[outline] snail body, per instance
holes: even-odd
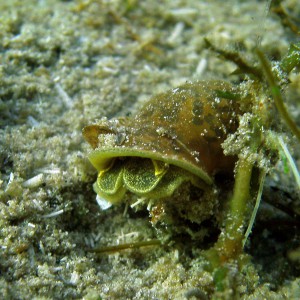
[[[98,170],[98,176],[93,188],[98,196],[113,204],[119,203],[127,191],[146,198],[159,199],[169,197],[186,181],[201,189],[205,189],[214,184],[214,176],[219,173],[232,173],[236,159],[232,156],[225,156],[221,145],[228,135],[236,130],[238,123],[239,107],[237,101],[237,91],[230,84],[220,81],[200,81],[192,83],[187,83],[179,87],[153,97],[144,105],[136,115],[131,118],[118,118],[110,120],[104,119],[95,124],[86,126],[83,130],[83,135],[93,148],[88,157],[92,164]]]

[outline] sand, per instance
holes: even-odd
[[[299,259],[289,259],[286,253],[297,248],[299,241],[296,225],[287,228],[287,237],[278,238],[268,231],[254,233],[246,251],[252,258],[241,273],[234,268],[228,279],[232,288],[222,293],[213,292],[213,275],[205,269],[205,261],[200,252],[206,246],[193,243],[182,246],[183,242],[170,242],[165,246],[153,246],[100,255],[87,250],[96,247],[165,238],[151,224],[147,210],[136,211],[123,205],[101,211],[96,202],[92,185],[97,175],[86,156],[90,148],[82,136],[82,128],[98,119],[134,114],[151,95],[168,90],[187,81],[217,79],[237,82],[238,76],[230,75],[237,67],[205,47],[204,36],[217,46],[230,51],[238,51],[252,64],[258,63],[253,50],[257,43],[270,59],[279,59],[296,38],[275,14],[266,10],[266,1],[217,1],[166,1],[114,0],[110,1],[0,0],[0,161],[1,165],[0,194],[0,299],[211,299],[233,299],[300,299]],[[284,172],[283,163],[279,163],[267,181],[266,198],[282,191],[281,177],[291,184],[282,198],[299,201],[299,195],[290,195],[295,185]],[[300,95],[299,76],[294,72],[288,93],[294,117],[299,116],[299,109],[294,100]],[[300,16],[296,0],[284,1],[284,6]],[[259,218],[262,229],[265,213]]]

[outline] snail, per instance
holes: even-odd
[[[196,187],[205,190],[214,185],[214,177],[219,173],[232,174],[236,160],[235,156],[225,156],[221,145],[229,134],[234,133],[238,125],[239,107],[237,89],[228,83],[221,81],[199,81],[191,83],[187,83],[164,93],[155,96],[145,103],[138,113],[130,118],[116,118],[111,120],[103,119],[94,124],[86,126],[83,130],[83,136],[93,149],[87,157],[98,172],[97,181],[92,185],[99,198],[103,199],[112,204],[117,204],[121,202],[127,192],[150,199],[162,199],[170,197],[181,186],[187,182]]]
[[[185,84],[179,87],[153,97],[131,118],[103,119],[83,129],[83,135],[93,148],[89,155],[89,159],[98,172],[98,177],[94,187],[97,197],[113,204],[118,204],[131,193],[135,194],[139,197],[150,199],[148,207],[153,224],[158,234],[160,229],[169,233],[153,240],[99,248],[91,250],[99,253],[115,251],[148,245],[160,245],[160,239],[164,245],[170,236],[183,238],[183,245],[188,243],[183,234],[187,233],[194,241],[214,243],[210,248],[201,252],[207,263],[204,270],[210,272],[214,286],[210,285],[208,289],[223,293],[230,287],[227,282],[236,282],[236,278],[230,278],[243,270],[249,260],[243,253],[243,249],[251,231],[261,199],[266,174],[275,164],[278,159],[279,145],[283,148],[282,134],[286,134],[280,121],[283,120],[291,131],[300,141],[300,130],[285,108],[281,90],[288,82],[288,75],[295,66],[299,67],[300,44],[292,44],[286,56],[279,62],[273,62],[273,69],[261,50],[255,49],[263,69],[249,66],[237,55],[221,51],[223,56],[233,60],[241,70],[253,78],[235,87],[223,81],[201,81]],[[216,188],[220,183],[220,175],[233,174],[231,185],[227,186],[227,176],[220,188]],[[183,194],[190,188],[191,194]],[[292,161],[291,166],[296,170]]]

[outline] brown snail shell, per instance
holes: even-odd
[[[236,130],[238,123],[239,106],[237,100],[237,92],[230,84],[220,81],[200,81],[192,83],[188,83],[164,93],[155,96],[148,101],[134,117],[108,120],[103,120],[96,124],[86,126],[83,130],[84,137],[90,143],[94,150],[89,154],[89,159],[99,173],[97,181],[94,186],[95,191],[102,197],[113,203],[119,202],[127,190],[146,197],[159,198],[171,195],[173,191],[185,181],[189,180],[198,187],[202,184],[209,185],[213,183],[213,176],[220,172],[229,173],[233,171],[236,158],[231,156],[225,156],[221,145],[228,135]],[[174,182],[175,178],[182,178],[174,183],[167,193],[162,192],[161,187],[172,179],[165,179],[166,183],[162,183],[169,173],[173,172],[171,177]],[[132,156],[131,162],[122,167],[123,161]],[[132,176],[134,187],[128,182]],[[144,186],[151,180],[149,189]],[[149,159],[147,163],[139,158]],[[141,180],[141,189],[137,186]],[[151,173],[148,177],[148,168]],[[143,189],[148,190],[143,194]]]

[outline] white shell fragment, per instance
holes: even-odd
[[[39,186],[44,183],[44,176],[43,174],[39,174],[27,180],[22,183],[22,186],[26,188],[34,188]]]
[[[64,213],[64,211],[62,208],[61,210],[55,211],[48,214],[42,216],[42,218],[47,218],[58,217],[56,216],[60,215]]]
[[[112,204],[103,198],[101,198],[98,194],[96,197],[96,200],[101,209],[102,210],[106,210],[112,206]]]

